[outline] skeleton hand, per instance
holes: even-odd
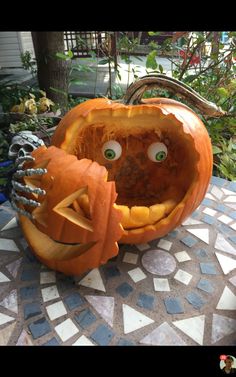
[[[26,161],[33,161],[35,160],[31,155],[27,155],[22,157],[18,157],[15,163],[16,165],[16,170],[12,177],[11,203],[13,208],[22,215],[26,216],[31,219],[33,218],[31,213],[18,206],[17,203],[31,206],[36,207],[41,206],[39,202],[35,200],[26,198],[22,193],[34,194],[39,195],[45,195],[46,191],[36,187],[31,187],[24,183],[24,177],[38,175],[46,174],[47,170],[42,168],[32,169],[27,169],[23,170],[23,166]]]

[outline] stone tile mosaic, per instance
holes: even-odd
[[[203,345],[204,330],[205,322],[205,315],[201,315],[199,316],[185,319],[176,321],[173,322],[174,325],[184,333],[194,340],[197,344]]]
[[[186,344],[183,340],[170,325],[166,322],[164,322],[150,333],[147,335],[142,339],[140,341],[141,344],[152,345],[174,345],[172,346],[181,345],[186,345]]]
[[[70,318],[67,319],[58,325],[54,327],[56,332],[63,342],[65,342],[66,341],[79,332],[79,330],[74,323]]]
[[[95,341],[97,344],[101,346],[108,346],[114,336],[115,335],[113,331],[112,331],[105,325],[99,325],[95,331],[91,334],[91,339]]]
[[[173,272],[175,270],[176,266],[176,261],[173,256],[169,253],[165,251],[159,250],[150,250],[145,253],[142,258],[142,264],[145,269],[149,272],[153,274],[164,276],[169,274]]]
[[[87,295],[85,297],[88,301],[93,307],[108,324],[113,328],[114,303],[115,305],[114,298],[114,297],[95,296],[91,296]]]
[[[146,278],[147,277],[139,267],[137,268],[136,268],[132,270],[128,271],[128,273],[133,281],[136,283]]]
[[[94,346],[94,342],[93,344],[85,335],[83,335],[79,338],[78,339],[78,340],[71,345],[75,346]]]
[[[95,289],[101,291],[105,292],[106,291],[99,269],[96,268],[91,271],[81,280],[80,280],[78,284],[86,287]]]
[[[124,330],[124,334],[126,334],[132,332],[150,324],[154,322],[154,320],[145,315],[129,306],[129,305],[124,304],[122,305],[123,309],[123,316]]]
[[[213,313],[212,325],[212,329],[211,342],[213,344],[217,342],[224,337],[233,333],[236,331],[236,321],[235,319]]]
[[[16,290],[12,290],[9,295],[6,296],[0,303],[0,305],[11,311],[15,313],[18,313],[17,296],[17,292]]]
[[[188,285],[190,282],[192,278],[192,275],[187,272],[183,270],[179,269],[176,273],[174,277],[174,279],[175,279],[180,282],[186,285]]]
[[[87,308],[87,309],[82,310],[80,313],[75,315],[75,319],[81,328],[85,329],[93,324],[97,319],[95,315],[93,314],[91,310]]]
[[[148,295],[144,293],[140,293],[138,297],[137,306],[150,310],[153,310],[154,308],[154,303],[155,299],[154,296]]]
[[[0,346],[4,346],[8,345],[8,342],[11,336],[16,325],[16,321],[15,323],[13,323],[4,328],[5,329],[0,330]]]
[[[123,283],[116,288],[116,292],[118,292],[120,296],[122,296],[124,298],[128,296],[133,290],[133,288],[127,283],[125,282]]]
[[[226,286],[225,286],[224,290],[216,307],[216,309],[227,310],[236,310],[236,297],[232,291]]]
[[[104,265],[94,269],[79,277],[69,276],[51,270],[41,264],[32,253],[18,226],[14,212],[8,205],[0,206],[0,228],[6,227],[0,241],[4,248],[0,248],[0,316],[2,323],[0,327],[0,344],[7,345],[115,345],[228,345],[236,344],[235,312],[236,308],[235,288],[236,284],[236,184],[214,177],[204,200],[191,216],[164,238],[137,245],[120,245],[119,255]],[[155,262],[155,250],[164,253],[164,260]],[[185,283],[176,279],[181,270],[187,273]],[[175,260],[171,269],[165,271],[165,263]],[[142,262],[147,256],[152,256],[145,267]],[[95,298],[87,301],[86,296]],[[212,323],[212,334],[209,327]],[[190,275],[192,280],[187,282]]]

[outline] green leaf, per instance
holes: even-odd
[[[162,74],[164,70],[162,65],[160,63],[159,65],[159,69]]]
[[[56,52],[56,57],[63,60],[68,60],[69,59],[68,55],[66,55],[62,53],[58,52],[57,54]]]
[[[104,65],[109,63],[109,59],[103,59],[99,61],[98,64],[100,65]]]
[[[67,96],[67,93],[64,91],[56,88],[50,87],[51,90],[57,93],[64,94],[62,95]]]
[[[222,150],[218,147],[214,145],[212,147],[213,154],[217,154],[222,153]]]
[[[158,51],[154,50],[150,52],[147,57],[146,62],[146,68],[150,68],[154,70],[158,67],[158,65],[155,58],[157,54],[157,52]]]
[[[68,56],[70,59],[73,58],[74,55],[72,51],[70,50],[68,50]]]
[[[148,34],[150,36],[157,36],[161,34],[161,32],[159,32],[149,31]]]

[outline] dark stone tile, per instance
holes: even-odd
[[[26,320],[34,316],[38,315],[42,313],[39,303],[29,303],[24,305],[24,319]]]
[[[181,238],[181,242],[185,244],[186,246],[191,247],[195,245],[198,241],[191,236],[188,236],[186,237],[182,239]]]
[[[128,296],[133,290],[133,288],[127,283],[125,282],[123,283],[116,288],[116,292],[117,292],[124,298]]]
[[[140,293],[138,297],[137,305],[141,307],[146,309],[153,310],[154,298],[154,296],[152,296],[142,293]]]
[[[236,182],[230,182],[230,183],[227,187],[227,189],[232,191],[236,192]]]
[[[213,207],[214,205],[214,201],[210,199],[206,198],[202,201],[202,203],[201,204],[208,207]]]
[[[230,234],[234,232],[230,227],[224,224],[220,223],[219,224],[218,222],[217,227],[222,233],[226,234]]]
[[[25,300],[32,299],[36,298],[39,292],[38,286],[36,285],[32,285],[34,286],[29,286],[20,288],[20,296],[22,300]]]
[[[234,212],[230,212],[229,215],[230,217],[236,220],[236,211],[232,211]]]
[[[24,281],[38,280],[39,278],[39,270],[33,269],[24,269],[21,274],[21,280]]]
[[[80,312],[80,313],[75,315],[75,319],[82,328],[86,328],[88,327],[97,320],[96,316],[89,310],[91,309],[86,309]]]
[[[185,297],[190,304],[196,309],[201,309],[201,308],[207,301],[200,296],[194,292],[189,292]]]
[[[228,207],[222,204],[218,204],[216,207],[216,211],[217,210],[224,213],[228,213],[229,209]]]
[[[178,231],[177,230],[173,230],[175,231],[170,231],[172,232],[168,233],[168,236],[171,236],[172,238],[176,238],[178,234]]]
[[[72,310],[75,308],[80,306],[84,304],[85,300],[83,299],[79,293],[75,292],[76,293],[73,293],[64,298],[63,300],[71,311]]]
[[[166,310],[169,314],[173,314],[184,313],[184,311],[183,307],[179,298],[166,298],[165,300],[164,298],[165,307],[166,305]]]
[[[117,346],[134,346],[135,344],[135,343],[129,340],[128,340],[121,338],[120,337],[119,343],[118,341]]]
[[[28,263],[37,264],[40,266],[41,266],[41,263],[39,261],[32,252],[28,246],[24,251],[25,256],[24,257],[24,262]]]
[[[211,282],[205,279],[202,279],[198,282],[197,287],[198,288],[208,293],[212,293],[214,292],[214,288]]]
[[[29,325],[28,326],[29,329],[34,339],[36,339],[50,332],[51,330],[51,328],[48,321],[44,318],[42,318],[34,322]]]
[[[206,250],[202,249],[198,249],[193,251],[195,252],[195,253],[199,259],[205,258],[208,257],[208,254]]]
[[[200,268],[202,273],[205,274],[215,275],[219,273],[217,271],[215,265],[215,264],[210,262],[206,263],[202,263],[204,262],[200,263]]]
[[[91,335],[90,337],[99,345],[104,346],[108,345],[111,341],[115,334],[114,332],[109,329],[106,325],[101,325],[96,328],[96,329]]]
[[[60,344],[54,336],[53,338],[48,341],[47,342],[42,345],[44,346],[56,346],[60,345]]]
[[[62,292],[64,292],[70,289],[74,289],[75,283],[73,276],[67,276],[61,273],[57,273],[56,276],[57,281],[57,285],[58,289]]]
[[[214,185],[216,185],[222,187],[225,185],[226,181],[223,179],[219,177],[212,176],[211,181],[210,183]]]
[[[197,219],[199,217],[199,213],[200,211],[199,210],[195,210],[191,215],[192,218]]]
[[[202,219],[202,221],[206,223],[211,225],[215,223],[216,221],[217,220],[213,217],[206,214],[205,214]]]
[[[115,266],[103,266],[102,268],[106,279],[107,279],[119,276],[121,275],[119,269]]]
[[[234,243],[236,244],[236,236],[232,236],[228,238],[230,239],[228,240],[230,240]]]

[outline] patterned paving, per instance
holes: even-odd
[[[236,345],[236,183],[213,177],[208,192],[198,209],[182,225],[162,239],[139,245],[120,245],[120,254],[105,265],[81,276],[68,276],[49,270],[38,262],[30,251],[18,225],[15,213],[7,201],[0,208],[0,345],[194,345]]]

